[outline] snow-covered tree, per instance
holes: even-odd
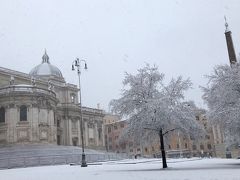
[[[209,81],[208,86],[202,88],[204,92],[203,98],[206,102],[208,106],[209,110],[209,119],[212,124],[221,126],[225,132],[226,139],[226,143],[230,144],[235,143],[240,143],[240,68],[239,64],[231,66],[225,65],[218,66],[214,68],[214,72],[210,75],[206,77],[210,80]]]
[[[125,134],[134,138],[135,142],[139,142],[145,138],[147,139],[143,142],[151,143],[155,139],[159,140],[154,131],[148,130],[145,128],[161,128],[165,131],[170,129],[177,128],[183,132],[195,136],[202,130],[201,127],[196,120],[194,111],[196,108],[193,103],[184,101],[184,92],[190,88],[192,84],[189,79],[185,80],[180,76],[175,79],[172,79],[166,86],[163,82],[164,74],[159,73],[158,67],[146,64],[146,66],[138,70],[138,74],[134,75],[126,73],[123,82],[124,87],[120,98],[111,101],[110,106],[112,111],[122,116],[127,117],[129,124]]]

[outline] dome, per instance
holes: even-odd
[[[44,76],[44,77],[48,76],[52,76],[63,79],[63,77],[61,71],[55,66],[50,64],[49,60],[49,56],[47,54],[45,49],[45,52],[42,58],[42,63],[38,65],[31,70],[29,74],[34,77],[39,77]]]

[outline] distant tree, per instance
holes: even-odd
[[[238,63],[237,65],[230,66],[226,65],[222,65],[215,67],[213,73],[207,77],[209,80],[207,87],[202,87],[204,93],[203,98],[207,104],[209,109],[209,119],[211,123],[215,125],[220,125],[224,129],[227,143],[231,144],[236,143],[240,143],[240,67]]]
[[[133,138],[136,143],[140,143],[145,137],[145,144],[150,143],[155,139],[159,140],[154,131],[145,130],[148,128],[161,128],[165,131],[170,129],[177,128],[182,131],[182,132],[196,137],[201,132],[202,128],[195,119],[195,112],[196,108],[193,102],[188,102],[184,101],[184,93],[193,85],[189,79],[185,80],[180,76],[175,79],[173,79],[166,85],[163,84],[164,74],[158,72],[158,67],[155,66],[151,67],[147,63],[146,66],[138,70],[138,74],[134,75],[126,73],[123,82],[124,87],[120,98],[112,100],[110,103],[111,111],[127,118],[129,123],[128,127],[125,132],[125,136]]]

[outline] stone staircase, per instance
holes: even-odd
[[[82,149],[78,147],[70,146],[62,146],[43,144],[20,144],[16,145],[0,147],[0,169],[13,168],[25,167],[34,166],[53,165],[68,164],[72,163],[77,164],[81,164],[81,159]],[[86,159],[87,163],[90,163],[102,161],[113,160],[123,159],[128,156],[121,154],[109,153],[102,151],[98,151],[89,149],[85,149]]]

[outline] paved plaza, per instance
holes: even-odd
[[[96,180],[100,179],[109,180],[157,180],[161,179],[164,180],[234,180],[240,180],[240,160],[236,159],[199,159],[197,158],[193,159],[168,159],[168,169],[161,169],[161,159],[145,159],[129,160],[101,162],[100,163],[90,164],[86,168],[82,168],[78,165],[72,166],[68,165],[54,166],[32,167],[15,169],[1,170],[0,179],[17,180],[43,180],[41,179],[48,180],[64,180],[68,179],[75,180],[83,179],[88,180]]]

